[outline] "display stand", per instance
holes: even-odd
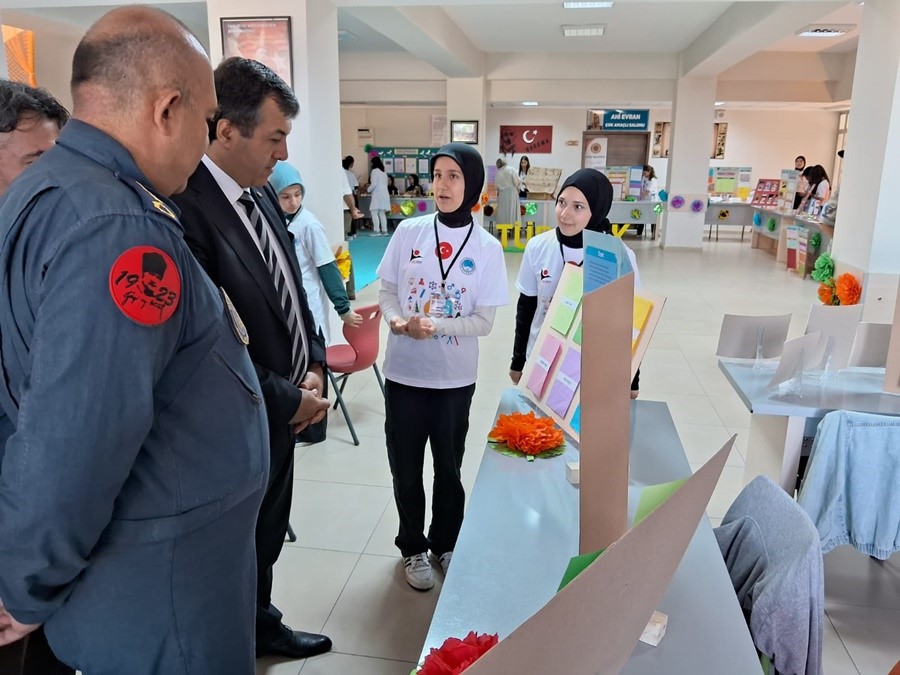
[[[895,394],[900,394],[900,289],[898,289],[897,299],[894,312],[893,323],[886,362],[886,369],[883,389],[886,393]]]
[[[732,315],[726,314],[723,319],[715,356],[726,358],[761,360],[775,358],[781,355],[788,332],[791,319],[791,314],[764,316]]]

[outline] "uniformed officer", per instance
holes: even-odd
[[[255,561],[254,526],[268,475],[267,423],[259,385],[246,350],[247,334],[225,295],[210,282],[185,245],[176,210],[167,197],[183,187],[206,148],[207,121],[216,108],[211,66],[197,39],[167,13],[133,5],[110,12],[89,30],[74,54],[72,83],[74,112],[56,145],[20,176],[0,204],[0,361],[0,403],[15,427],[0,440],[0,645],[16,640],[43,623],[51,647],[61,660],[89,675],[242,675],[254,672]]]

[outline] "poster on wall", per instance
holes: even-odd
[[[552,152],[552,133],[553,127],[549,125],[521,126],[508,125],[500,125],[500,142],[499,151],[504,154],[546,154]]]
[[[582,164],[583,168],[593,168],[601,171],[607,164],[608,138],[604,137],[585,138],[584,155]]]
[[[290,17],[255,17],[253,18],[221,18],[221,28],[224,58],[235,56],[256,60],[269,67],[293,88],[291,44],[291,24]]]
[[[671,122],[655,122],[652,143],[652,156],[655,158],[665,158],[669,157],[670,146]]]
[[[448,119],[446,115],[431,115],[431,146],[440,147],[448,142],[449,132]]]
[[[715,123],[713,131],[713,146],[711,154],[711,159],[725,159],[725,150],[727,138],[727,130],[728,124],[723,122],[724,123]]]

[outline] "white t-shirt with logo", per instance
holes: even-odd
[[[405,319],[415,316],[464,317],[472,314],[476,306],[493,307],[509,304],[505,263],[500,243],[476,223],[471,229],[471,235],[460,252],[470,227],[450,228],[438,222],[438,234],[447,276],[443,290],[434,229],[435,215],[429,215],[403,220],[393,235],[377,271],[378,278],[397,286],[397,296]],[[389,333],[383,370],[387,379],[409,386],[439,389],[447,389],[468,386],[476,382],[478,359],[478,337],[436,335],[429,339],[417,340],[404,335]]]
[[[538,296],[537,307],[531,326],[526,351],[526,358],[530,355],[560,279],[564,264],[572,263],[579,266],[583,261],[583,248],[562,247],[562,255],[555,229],[542,233],[532,238],[526,246],[516,284],[518,291],[528,296]],[[635,289],[642,287],[634,253],[629,247],[625,246],[634,273]]]

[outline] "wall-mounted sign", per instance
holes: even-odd
[[[591,131],[630,131],[637,132],[649,130],[649,110],[588,110],[587,115],[586,130]]]
[[[552,152],[552,125],[546,125],[524,126],[500,125],[500,143],[499,152],[506,154],[539,154]]]

